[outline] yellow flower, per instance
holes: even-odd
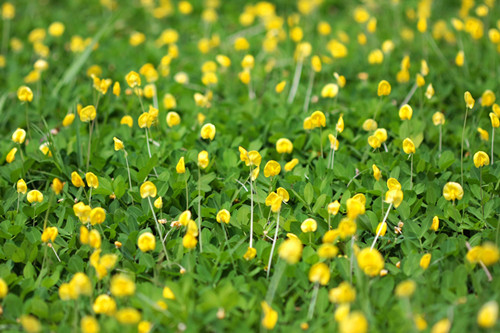
[[[81,226],[80,229],[80,242],[83,244],[88,244],[89,242],[89,233],[88,229],[84,226]]]
[[[271,192],[267,197],[265,201],[266,206],[271,206],[271,210],[274,212],[278,212],[280,210],[283,199],[280,195],[275,192]]]
[[[195,236],[188,232],[189,233],[186,233],[182,240],[182,245],[183,243],[184,248],[188,249],[192,249],[196,247],[198,241],[197,240]]]
[[[500,121],[498,117],[495,113],[491,112],[489,115],[491,122],[493,128],[498,128],[500,125]]]
[[[419,331],[423,331],[424,330],[428,327],[427,323],[423,317],[423,316],[419,314],[415,314],[413,319],[416,327]]]
[[[484,304],[480,309],[477,316],[477,322],[480,327],[485,328],[490,328],[494,327],[498,319],[498,304],[496,301],[492,300]]]
[[[198,155],[198,165],[201,169],[205,169],[208,166],[209,162],[209,156],[207,151],[203,150]]]
[[[340,207],[340,204],[338,200],[334,200],[336,201],[329,203],[327,209],[328,207],[328,213],[331,215],[337,215],[338,212]]]
[[[172,111],[167,114],[166,119],[167,125],[170,127],[172,127],[180,124],[181,120],[181,119],[178,113],[173,111]]]
[[[381,254],[375,249],[366,248],[362,250],[357,254],[357,261],[359,266],[363,271],[367,275],[373,277],[379,275],[380,271],[384,268],[384,260]]]
[[[401,184],[394,178],[389,178],[387,181],[387,186],[389,189],[390,190],[401,190]]]
[[[230,66],[231,65],[231,61],[230,58],[225,55],[220,54],[216,56],[216,60],[222,67],[226,67],[226,68]]]
[[[29,203],[38,202],[42,202],[43,200],[43,195],[40,191],[36,190],[30,190],[27,195],[27,199]]]
[[[133,118],[131,116],[127,115],[121,118],[120,123],[122,125],[126,125],[131,128],[133,127]]]
[[[91,210],[90,206],[86,205],[82,202],[79,202],[73,206],[73,210],[75,214],[80,220],[83,224],[84,223],[90,222],[90,214]]]
[[[14,18],[15,16],[15,6],[12,4],[8,2],[4,2],[6,3],[3,3],[1,11],[2,19],[6,20],[10,20]]]
[[[254,259],[257,253],[256,249],[252,247],[248,247],[247,250],[244,255],[243,258],[248,261]]]
[[[368,137],[368,144],[374,149],[376,149],[380,147],[382,142],[381,142],[377,136],[373,135]]]
[[[125,76],[126,81],[130,88],[141,86],[141,80],[140,76],[137,72],[133,71],[131,71]]]
[[[138,120],[138,124],[140,128],[150,128],[152,125],[154,119],[151,115],[151,114],[147,112],[143,112],[139,117]]]
[[[115,137],[113,137],[114,145],[115,152],[116,151],[122,150],[124,149],[124,145],[123,142],[119,139]]]
[[[47,227],[43,232],[41,238],[42,242],[46,243],[50,241],[49,240],[52,242],[54,242],[58,234],[58,229],[55,227]]]
[[[429,84],[427,87],[425,94],[425,95],[427,99],[431,99],[434,96],[435,92],[435,91],[432,84]]]
[[[282,93],[287,83],[284,79],[283,81],[279,82],[275,87],[275,92],[279,94]]]
[[[281,138],[277,140],[276,145],[276,149],[279,154],[288,153],[292,153],[293,149],[293,145],[291,141],[289,139],[285,138]]]
[[[70,282],[70,284],[79,295],[87,295],[87,296],[91,295],[92,291],[92,287],[91,282],[89,278],[86,274],[82,272],[77,272],[72,278]]]
[[[279,254],[280,258],[284,259],[289,264],[294,264],[298,262],[301,258],[302,252],[303,247],[301,241],[297,238],[289,238],[280,245],[279,250]]]
[[[323,243],[318,249],[318,256],[321,258],[330,259],[335,257],[338,253],[338,249],[337,247],[333,245],[328,243]]]
[[[268,330],[272,330],[275,326],[277,322],[278,318],[278,313],[269,306],[267,302],[263,301],[261,305],[263,312],[264,318],[263,316],[262,323],[261,321],[263,327]]]
[[[150,181],[147,181],[143,183],[140,188],[140,193],[142,198],[153,197],[153,198],[156,197],[157,193],[157,189],[155,185]]]
[[[81,319],[80,325],[82,333],[99,333],[99,325],[97,321],[94,317],[88,316],[86,316]]]
[[[396,296],[400,298],[407,298],[411,297],[414,293],[416,288],[416,283],[412,280],[407,280],[400,282],[396,287],[395,292]]]
[[[384,236],[386,234],[387,228],[387,223],[384,223],[380,222],[377,226],[376,231],[375,229],[375,234],[379,234],[380,236]]]
[[[326,119],[324,113],[321,111],[314,111],[310,117],[313,128],[318,127],[325,127],[326,125]]]
[[[483,151],[479,151],[474,154],[473,159],[474,165],[478,168],[485,166],[490,164],[490,159],[488,155],[488,154]]]
[[[412,117],[413,111],[410,105],[406,104],[402,106],[399,111],[399,116],[401,120],[410,120]]]
[[[310,130],[314,127],[313,126],[312,122],[311,117],[306,117],[303,122],[303,128],[306,130]]]
[[[149,333],[151,330],[153,326],[154,325],[150,322],[146,321],[140,321],[138,325],[138,333]]]
[[[335,137],[333,134],[329,134],[328,137],[328,138],[330,142],[330,147],[336,151],[338,150],[339,146],[339,142]]]
[[[33,99],[33,93],[29,87],[25,86],[22,86],[18,88],[17,92],[17,96],[20,102],[31,102]]]
[[[385,201],[388,203],[393,204],[395,208],[398,208],[401,203],[403,199],[403,192],[402,190],[394,189],[395,190],[390,190],[386,192]]]
[[[99,249],[101,246],[102,241],[99,232],[95,229],[94,229],[89,232],[89,244],[92,248]]]
[[[431,259],[432,257],[430,253],[426,253],[421,257],[419,265],[421,265],[419,266],[425,270],[426,270],[430,264]]]
[[[364,333],[368,332],[368,323],[364,315],[359,311],[354,311],[346,316],[340,323],[339,332],[342,333]]]
[[[485,130],[479,127],[478,126],[477,130],[480,135],[481,140],[486,141],[490,140],[489,139],[489,133]]]
[[[70,113],[66,115],[63,120],[62,123],[63,126],[66,127],[70,126],[73,122],[75,118],[75,114],[74,113]]]
[[[85,182],[84,184],[83,180],[79,174],[75,171],[73,171],[71,175],[71,179],[72,183],[75,187],[85,187]]]
[[[416,82],[418,87],[421,87],[425,85],[425,80],[423,76],[419,73],[417,73],[416,78]]]
[[[339,305],[338,305],[334,313],[334,317],[335,321],[340,322],[341,322],[349,315],[350,309],[350,304],[348,303],[344,303]]]
[[[391,86],[389,82],[385,80],[381,80],[378,85],[378,89],[377,92],[378,96],[388,96],[391,92]]]
[[[88,122],[94,120],[96,116],[96,110],[94,106],[92,105],[88,105],[80,110],[79,114],[81,122]]]
[[[446,183],[443,189],[443,195],[446,200],[451,201],[458,200],[456,199],[461,200],[464,194],[462,187],[459,183],[453,182],[450,182]]]
[[[12,148],[9,152],[6,157],[6,162],[8,163],[12,163],[15,159],[15,154],[16,154],[18,149],[16,148]]]
[[[373,135],[381,142],[379,143],[384,143],[387,139],[387,133],[386,129],[382,128],[377,128],[379,129],[376,129]]]
[[[324,285],[328,284],[330,277],[330,271],[328,267],[325,263],[320,262],[315,264],[310,268],[309,275],[309,280],[313,283],[321,283],[319,284]]]
[[[464,98],[466,105],[467,108],[472,109],[474,107],[475,101],[470,92],[468,91],[467,90],[464,94]]]
[[[273,160],[267,162],[264,168],[264,176],[267,177],[273,177],[279,174],[281,170],[281,167],[279,163]]]
[[[382,175],[380,169],[374,164],[372,164],[373,175],[377,182],[381,177]]]
[[[240,146],[239,148],[240,156],[241,161],[246,162],[244,163],[248,166],[254,165],[258,167],[261,163],[261,155],[256,151],[252,151],[248,152],[247,150]]]
[[[345,281],[340,283],[338,287],[334,288],[332,288],[329,292],[329,300],[333,303],[340,304],[347,303],[353,303],[356,297],[356,292],[354,288],[347,282],[345,282]]]
[[[27,186],[26,182],[22,179],[19,179],[16,184],[16,189],[18,193],[26,194],[27,190]]]
[[[438,111],[433,114],[432,119],[433,123],[435,126],[442,125],[445,123],[445,117],[443,113]]]
[[[112,295],[117,297],[130,296],[134,294],[136,287],[134,282],[127,276],[123,274],[116,274],[111,279],[110,286],[110,290]]]
[[[340,222],[338,226],[338,235],[343,239],[345,239],[355,234],[356,232],[357,226],[354,220],[350,218],[346,217],[348,218],[343,218]]]
[[[294,168],[299,162],[299,161],[296,157],[289,162],[285,164],[284,169],[287,172],[292,171]]]
[[[160,209],[163,207],[163,202],[162,197],[158,197],[154,202],[153,204],[155,208]]]
[[[486,107],[492,106],[494,103],[496,98],[494,92],[488,89],[489,90],[484,91],[481,98],[481,106]]]
[[[430,229],[430,230],[437,231],[439,228],[439,220],[438,216],[434,216],[432,222]]]
[[[93,225],[97,224],[101,224],[105,221],[106,215],[106,213],[104,209],[100,207],[95,207],[97,208],[93,208],[90,213],[90,223]]]
[[[216,218],[217,222],[229,224],[231,216],[229,211],[226,209],[222,209],[217,213]]]
[[[410,138],[406,138],[403,142],[403,149],[406,154],[412,154],[416,152],[415,146],[413,142]]]
[[[317,229],[317,223],[314,219],[310,218],[304,220],[301,225],[301,229],[303,233],[315,232]]]
[[[78,294],[74,287],[69,283],[62,283],[59,287],[58,293],[61,300],[68,300],[73,299],[73,300],[77,299],[79,295]]]
[[[24,330],[29,333],[37,333],[41,331],[41,325],[37,318],[31,315],[22,315],[19,319],[20,322]]]
[[[451,323],[450,323],[449,319],[446,318],[439,321],[435,324],[433,326],[431,330],[431,333],[448,333],[451,327]]]
[[[145,232],[140,235],[138,239],[138,245],[139,249],[143,252],[153,251],[155,249],[156,245],[156,241],[155,237],[152,233],[148,232]]]
[[[337,84],[333,83],[328,83],[322,88],[321,93],[321,97],[326,98],[332,98],[336,97],[339,91],[339,87]]]
[[[141,319],[141,313],[137,310],[133,308],[124,308],[115,313],[115,317],[117,321],[123,324],[128,324],[132,325],[133,324],[137,324]]]
[[[109,316],[111,316],[115,314],[116,310],[116,303],[113,298],[106,294],[102,294],[97,297],[94,302],[92,307],[93,311],[97,314],[105,314]]]
[[[365,212],[365,206],[366,200],[357,200],[358,197],[354,197],[349,199],[346,201],[347,214],[348,218],[355,220],[359,215],[363,215]]]
[[[175,295],[172,290],[168,287],[164,287],[162,294],[163,298],[169,299],[171,300],[175,300]]]
[[[93,188],[96,189],[98,188],[99,184],[98,178],[97,177],[94,173],[90,172],[87,172],[85,176],[86,181],[88,186]]]
[[[183,155],[179,160],[176,166],[176,172],[179,174],[184,174],[186,172],[185,165],[185,160]]]
[[[336,239],[340,237],[340,231],[337,229],[327,231],[324,235],[322,240],[323,242],[324,243],[333,243]]]
[[[216,129],[214,125],[210,123],[206,123],[201,129],[201,137],[204,139],[208,139],[213,140],[215,136],[216,132]]]
[[[24,143],[26,136],[26,132],[24,129],[18,128],[12,135],[12,141],[13,141],[20,144]]]
[[[343,114],[340,114],[339,118],[336,125],[336,130],[338,133],[342,133],[344,129],[344,127]]]
[[[116,81],[113,86],[112,91],[112,92],[115,96],[119,97],[121,92],[121,87],[119,82],[117,81]]]
[[[455,58],[455,62],[458,67],[462,67],[464,65],[465,59],[464,51],[459,51],[456,56]]]

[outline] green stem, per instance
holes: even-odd
[[[466,125],[467,117],[468,113],[468,109],[466,106],[466,111],[464,119],[464,123],[463,127],[461,143],[461,184],[462,188],[464,186],[463,175],[463,159],[464,145],[464,141]]]
[[[204,252],[203,251],[202,242],[201,217],[201,171],[199,166],[198,168],[198,222],[200,246],[200,253]]]
[[[167,250],[166,251],[165,241],[163,238],[160,226],[156,216],[150,196],[148,196],[148,202],[155,221],[156,226],[160,239],[167,261],[168,262],[169,262],[169,258]]]
[[[91,142],[93,129],[94,121],[93,119],[92,123],[89,123],[89,139],[88,146],[87,157],[86,168],[86,172],[88,172],[90,160],[91,148]]]
[[[376,242],[379,237],[384,225],[385,225],[387,218],[389,214],[390,210],[392,207],[393,203],[390,203],[390,204],[385,215],[380,227],[373,242],[371,246],[371,248],[372,250]]]
[[[319,288],[319,284],[317,281],[314,286],[313,292],[309,307],[308,312],[307,319],[310,320],[312,319],[314,312],[314,310],[317,299]]]
[[[279,225],[280,211],[278,210],[276,227],[275,232],[275,233],[271,250],[268,262],[267,273],[267,278],[269,278],[269,276],[271,268],[273,255],[276,244],[279,229]]]

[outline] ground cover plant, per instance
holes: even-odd
[[[500,212],[499,120],[500,14],[496,0],[430,1],[345,1],[335,0],[228,1],[112,0],[38,1],[18,0],[1,4],[0,107],[1,151],[0,182],[0,331],[5,332],[251,332],[255,331],[424,332],[498,332]]]

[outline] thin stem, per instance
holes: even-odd
[[[316,302],[318,294],[319,288],[319,282],[316,282],[314,286],[313,292],[311,300],[308,311],[307,319],[310,320],[312,319],[314,312]]]
[[[439,152],[438,157],[442,156],[441,155],[442,147],[442,125],[440,125],[439,128]]]
[[[152,156],[150,148],[148,132],[147,126],[145,129],[147,145],[148,153],[150,158],[152,158]],[[154,171],[156,177],[158,177],[158,175],[156,171],[155,167],[153,167],[153,171]]]
[[[410,177],[411,175],[410,180],[410,190],[412,189],[413,185],[413,155],[415,154],[411,154],[411,164]]]
[[[204,252],[203,251],[202,244],[202,239],[201,220],[201,171],[199,166],[198,169],[198,221],[200,244],[200,253]]]
[[[18,191],[17,205],[16,212],[19,212],[20,198],[20,194]]]
[[[494,141],[495,129],[496,128],[492,127],[492,135],[491,152],[491,163],[493,166],[494,160]]]
[[[226,228],[224,222],[221,222],[222,230],[223,228],[223,233],[225,238],[226,244],[227,249],[228,249],[232,265],[234,270],[236,270],[236,269],[233,257],[233,253],[234,252],[230,251],[229,241]]]
[[[322,127],[320,127],[320,148],[321,158],[323,158],[323,151],[322,136]]]
[[[148,202],[155,221],[156,227],[161,241],[162,245],[167,261],[169,261],[169,258],[167,250],[166,251],[165,241],[162,236],[162,234],[160,226],[156,216],[150,196],[148,196]]]
[[[312,90],[314,79],[315,74],[314,70],[312,70],[309,77],[309,82],[307,90],[306,97],[304,103],[303,110],[306,114],[308,112],[310,100],[312,92]]]
[[[269,276],[271,268],[272,260],[275,247],[277,239],[279,229],[279,225],[280,211],[278,211],[277,218],[276,228],[270,255],[269,258],[267,270],[267,278],[269,278]]]
[[[158,109],[158,98],[156,85],[153,83],[154,94],[153,97],[153,107],[157,109]]]
[[[89,123],[89,139],[88,146],[87,157],[86,168],[86,172],[88,172],[90,160],[91,148],[91,141],[93,129],[94,121],[93,119],[92,123]]]
[[[189,200],[188,183],[188,177],[186,174],[185,179],[185,184],[186,200],[186,210],[188,210],[189,206]]]
[[[250,195],[251,203],[250,222],[250,242],[249,247],[252,248],[253,242],[253,211],[254,207],[253,192],[253,184],[252,173],[252,169],[250,169]]]
[[[298,87],[300,79],[302,68],[303,63],[303,59],[299,59],[296,65],[295,72],[291,89],[287,100],[288,104],[292,104],[294,100]]]
[[[374,249],[373,248],[386,222],[386,220],[392,207],[393,203],[390,203],[390,204],[385,215],[380,227],[379,229],[378,227],[378,231],[374,240],[372,244],[370,249]]]
[[[126,151],[125,152],[125,157],[127,169],[128,174],[129,186],[130,191],[132,191],[132,186],[130,170],[128,159],[127,155],[128,155]]]
[[[89,205],[91,206],[92,191],[93,187],[90,187],[89,196]]]
[[[61,262],[61,260],[53,246],[52,243],[48,243],[48,245],[53,251],[55,255],[59,262]]]
[[[463,127],[461,143],[461,185],[463,188],[463,182],[464,184],[463,177],[463,160],[464,142],[465,132],[466,126],[466,122],[468,113],[468,109],[466,106],[466,111],[464,119],[464,123]]]
[[[480,173],[479,180],[480,178],[480,197],[481,201],[480,203],[482,210],[482,218],[484,223],[484,210],[483,197],[482,180],[482,168],[483,170],[482,166],[479,171]]]
[[[331,215],[332,214],[328,213],[328,230],[331,230]]]
[[[286,262],[278,260],[275,270],[267,291],[266,296],[266,300],[268,304],[272,304],[276,291],[282,276],[287,266]]]

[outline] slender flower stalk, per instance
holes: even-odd
[[[314,311],[319,289],[319,282],[314,283],[314,287],[312,297],[309,305],[307,319],[310,320],[313,318]]]
[[[162,233],[159,222],[158,222],[150,196],[148,196],[148,202],[155,221],[156,226],[162,245],[167,261],[169,261],[169,258],[167,250],[165,244],[166,239],[163,238]]]
[[[287,102],[288,104],[292,104],[294,100],[299,84],[303,65],[303,59],[304,58],[300,57],[296,64],[294,77],[293,80],[292,87],[291,87]]]
[[[201,218],[201,170],[199,166],[198,169],[198,219],[199,237],[200,249],[200,253],[204,252],[203,251],[202,241]]]
[[[280,212],[278,209],[277,216],[277,220],[276,224],[275,233],[274,237],[270,254],[267,267],[267,278],[269,278],[271,267],[273,255],[276,243],[279,229]]]
[[[311,97],[314,80],[315,72],[316,71],[312,70],[309,77],[309,81],[307,89],[306,97],[304,102],[303,111],[307,113],[309,109],[310,99]]]
[[[386,223],[387,218],[391,209],[393,204],[391,203],[390,203],[386,213],[380,227],[377,232],[376,236],[372,244],[370,249],[373,249],[376,242],[379,237],[381,232],[384,227],[384,226]]]
[[[55,255],[59,262],[61,262],[61,260],[53,246],[51,242],[50,242],[46,245],[48,246],[52,249]]]
[[[466,108],[466,112],[465,114],[463,128],[461,142],[461,184],[463,187],[463,163],[464,147],[464,143],[466,124],[468,112],[468,108]]]
[[[250,198],[251,202],[250,213],[250,238],[249,247],[252,248],[253,246],[253,232],[254,220],[253,222],[254,216],[254,207],[253,188],[253,183],[252,172],[252,168],[250,168]]]

